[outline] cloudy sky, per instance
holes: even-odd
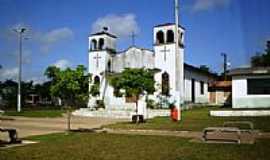
[[[111,32],[118,36],[118,50],[122,50],[129,47],[131,40],[130,36],[133,31],[137,34],[136,45],[140,47],[152,49],[152,32],[153,26],[164,23],[173,22],[174,18],[173,8],[174,0],[81,0],[0,0],[0,63],[3,67],[0,71],[0,80],[11,78],[15,78],[18,70],[17,66],[18,42],[16,35],[11,29],[22,26],[27,27],[28,31],[26,35],[27,39],[23,43],[23,79],[39,82],[44,81],[43,73],[47,66],[51,65],[55,65],[62,68],[69,67],[73,67],[79,64],[83,64],[87,66],[87,38],[89,34],[100,30],[104,26],[108,26]],[[232,67],[247,66],[249,57],[263,50],[265,41],[270,38],[270,12],[269,8],[270,4],[270,0],[180,0],[180,22],[186,29],[186,44],[185,59],[188,63],[199,66],[204,64],[210,66],[213,71],[221,71],[222,67],[222,58],[219,53],[223,52],[228,53]]]

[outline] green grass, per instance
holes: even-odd
[[[266,117],[229,117],[225,118],[217,117],[213,117],[209,116],[209,111],[212,109],[218,109],[216,108],[212,108],[209,107],[205,108],[200,108],[182,112],[182,121],[178,123],[174,122],[171,121],[169,117],[160,117],[149,120],[146,123],[142,124],[133,124],[129,122],[126,122],[120,123],[104,126],[105,127],[116,129],[144,129],[165,130],[169,130],[178,131],[182,130],[191,131],[202,131],[204,128],[209,127],[216,127],[223,126],[223,123],[229,121],[250,121],[254,123],[254,125],[255,129],[256,129],[269,132],[270,130],[270,116]]]
[[[189,142],[189,139],[183,139],[175,137],[153,136],[139,136],[103,134],[79,133],[74,133],[69,135],[57,134],[31,138],[31,139],[40,141],[40,143],[20,147],[5,149],[0,149],[0,160],[27,160],[31,159],[44,160],[109,160],[155,160],[159,159],[172,160],[252,160],[266,160],[270,159],[270,140],[259,140],[256,144],[252,145],[220,144],[211,144],[195,143]]]
[[[53,118],[57,117],[61,117],[62,115],[65,111],[63,110],[35,110],[31,111],[29,110],[27,111],[18,112],[14,111],[7,111],[2,115],[9,116],[15,116],[32,117],[37,117],[35,118],[41,117],[39,118],[46,117]]]

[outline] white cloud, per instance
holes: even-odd
[[[68,60],[64,59],[60,59],[62,60],[59,60],[55,63],[53,65],[59,68],[64,69],[71,66],[71,64]]]
[[[94,23],[92,26],[92,30],[93,34],[95,32],[101,31],[103,27],[108,27],[110,32],[121,38],[125,38],[131,35],[133,33],[131,32],[137,33],[139,32],[139,28],[138,24],[136,20],[136,16],[133,14],[127,14],[121,15],[109,14],[104,17],[98,18]]]
[[[4,68],[0,69],[0,80],[2,81],[8,79],[16,79],[18,74],[18,68],[16,67],[14,68]]]
[[[38,34],[38,36],[41,42],[41,50],[46,53],[56,44],[63,41],[69,40],[73,38],[74,34],[72,30],[66,27],[62,28],[59,28],[55,29],[43,34]]]
[[[230,4],[231,0],[195,0],[194,4],[192,8],[192,11],[197,12],[204,11],[216,8],[227,6]]]

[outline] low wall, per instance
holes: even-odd
[[[161,117],[165,117],[170,116],[170,110],[169,109],[165,109],[157,110],[158,109],[155,110],[151,109],[147,109],[147,118]]]
[[[233,108],[270,108],[270,96],[245,96],[247,97],[239,98],[233,98]]]
[[[76,116],[91,117],[109,118],[124,119],[131,119],[132,115],[135,115],[136,113],[135,111],[125,110],[94,110],[94,111],[88,108],[80,108],[82,109],[77,110],[72,113],[72,115]],[[165,109],[157,110],[147,109],[146,118],[162,117],[166,116],[170,116],[170,111],[169,109]]]
[[[270,116],[270,110],[248,110],[244,111],[210,111],[210,116],[219,117],[249,117],[266,116]]]

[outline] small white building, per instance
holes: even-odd
[[[232,76],[232,102],[233,108],[270,108],[270,67],[266,68],[240,68],[231,70],[229,74]]]
[[[214,81],[215,76],[205,71],[193,66],[184,63],[184,43],[185,29],[180,26],[178,27],[179,37],[179,44],[176,46],[175,39],[175,24],[169,23],[166,24],[158,25],[153,28],[153,49],[145,49],[133,46],[124,51],[116,51],[116,43],[117,37],[107,31],[107,29],[97,33],[91,34],[89,37],[89,72],[92,76],[92,82],[89,86],[91,87],[94,83],[100,84],[99,92],[99,96],[96,97],[90,96],[88,107],[93,107],[96,100],[103,100],[106,107],[105,109],[118,110],[129,108],[134,108],[135,104],[127,103],[126,98],[124,97],[116,97],[114,94],[114,89],[108,82],[106,78],[106,73],[110,72],[110,74],[122,72],[125,68],[139,68],[156,69],[161,71],[155,74],[154,78],[156,82],[156,91],[153,95],[149,95],[149,97],[158,103],[160,97],[164,97],[174,101],[178,104],[180,101],[186,103],[208,103],[209,99],[208,84]],[[169,88],[169,90],[163,90],[163,88]]]

